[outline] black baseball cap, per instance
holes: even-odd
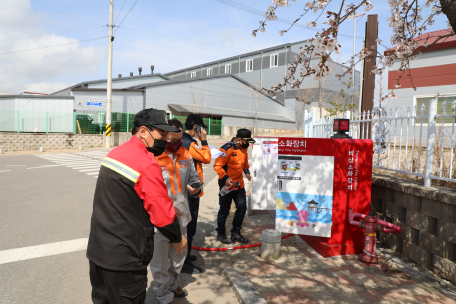
[[[137,113],[134,119],[134,127],[148,126],[152,126],[168,132],[180,132],[180,129],[168,125],[168,119],[167,121],[166,111],[151,108],[149,109],[145,109]]]
[[[195,124],[203,126],[204,128],[208,128],[204,123],[202,116],[198,114],[191,114],[187,116],[186,122],[192,123],[190,124]]]
[[[254,143],[256,142],[251,136],[251,131],[247,129],[243,128],[244,129],[240,129],[237,131],[236,138],[241,138],[245,140],[250,143]]]

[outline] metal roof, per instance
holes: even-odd
[[[155,74],[149,74],[133,76],[130,76],[118,78],[112,78],[112,82],[117,81],[128,79],[147,78],[153,76],[157,76],[161,77],[165,80],[169,80],[170,79],[166,76],[159,73]],[[89,84],[97,83],[107,81],[107,79],[99,79],[101,80],[88,81],[82,82],[71,86],[61,90],[51,93],[51,95],[56,94],[60,92],[78,87]]]
[[[200,68],[203,66],[205,66],[234,59],[240,58],[241,57],[245,57],[270,51],[281,48],[290,46],[296,44],[302,43],[308,41],[308,39],[304,40],[291,43],[288,43],[271,47],[263,49],[234,56],[202,64],[178,70],[171,72],[163,74],[167,76],[168,76],[172,74],[179,73],[188,70],[196,68]]]
[[[255,112],[247,111],[240,111],[232,109],[215,107],[209,107],[198,107],[198,114],[211,115],[226,116],[231,117],[250,118],[255,119]],[[257,118],[265,120],[283,122],[295,122],[290,119],[280,115],[275,115],[259,112],[257,114]],[[193,105],[187,104],[168,104],[169,107],[176,111],[180,113],[194,113]]]
[[[32,98],[51,99],[74,99],[74,97],[72,96],[59,96],[41,95],[26,95],[16,94],[14,95],[0,95],[0,98]]]
[[[81,91],[98,92],[105,92],[108,90],[105,88],[88,88],[82,87],[84,88],[75,88],[71,90],[74,91]],[[120,92],[124,91],[133,92],[144,92],[144,89],[132,89],[126,88],[124,89],[112,89],[112,92]]]
[[[260,92],[260,90],[253,85],[247,81],[233,74],[221,74],[219,75],[214,75],[182,79],[172,79],[167,81],[161,82],[157,82],[145,84],[138,85],[127,88],[129,89],[133,89],[149,87],[162,86],[180,83],[196,81],[211,79],[217,78],[230,77],[231,77],[239,81],[255,90]],[[272,100],[284,106],[284,102],[277,99],[274,99],[268,96],[263,96]]]

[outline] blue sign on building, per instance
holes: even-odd
[[[87,102],[86,105],[89,106],[96,106],[101,107],[103,104],[100,102]]]

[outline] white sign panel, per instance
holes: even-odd
[[[275,202],[277,191],[277,175],[278,139],[276,138],[262,137],[255,137],[256,142],[252,148],[252,166],[250,170],[252,177],[252,210],[275,210],[276,206]]]

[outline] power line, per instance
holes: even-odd
[[[223,45],[216,44],[207,42],[198,41],[184,38],[172,36],[161,34],[145,31],[122,27],[122,29],[130,30],[134,31],[147,33],[151,34],[156,35],[173,38],[176,39],[184,40],[194,42],[212,45],[224,47],[229,48],[239,49],[249,51],[246,49],[240,48]]]
[[[107,38],[107,36],[103,36],[101,37],[95,38],[87,40],[83,40],[75,42],[63,44],[49,46],[37,48],[29,49],[24,50],[16,51],[1,53],[0,54],[1,55],[16,53],[25,52],[35,50],[43,49],[48,48],[61,46],[73,44],[77,44],[78,43],[92,41],[104,38]]]
[[[105,27],[103,26],[97,26],[99,27],[95,27],[83,29],[70,31],[57,33],[42,35],[38,36],[34,36],[21,38],[12,39],[8,40],[4,40],[0,41],[1,42],[15,41],[17,40],[28,39],[41,37],[48,36],[63,34],[68,33],[82,31],[99,28]]]
[[[124,0],[124,2],[114,22],[114,24],[115,24],[122,11],[123,8],[126,2],[126,0]]]
[[[252,14],[260,16],[264,18],[264,12],[252,8],[230,0],[215,0],[215,1],[232,7]],[[308,26],[297,23],[296,22],[293,26],[317,32],[319,31],[315,29],[307,27]],[[292,21],[282,18],[278,18],[277,21],[290,25],[292,25],[294,21]],[[353,36],[342,34],[339,33],[338,36],[349,38],[353,38]],[[363,40],[363,38],[361,37],[356,37],[356,39],[360,39]]]
[[[126,14],[120,23],[118,27],[119,28],[122,24],[123,22],[129,14],[133,9],[137,3],[139,1],[137,0],[136,0],[132,7],[131,8]],[[118,29],[116,29],[116,32],[115,30],[114,34],[116,33]]]

